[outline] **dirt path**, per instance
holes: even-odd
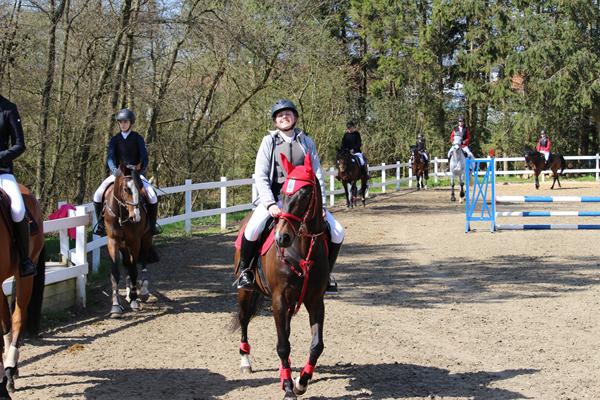
[[[347,229],[347,237],[336,271],[342,294],[326,303],[325,349],[305,399],[600,399],[599,338],[600,328],[599,231],[520,231],[491,234],[483,222],[476,233],[464,234],[464,206],[450,203],[447,190],[404,191],[372,198],[366,208],[335,213]],[[163,261],[153,269],[155,296],[142,312],[112,321],[102,314],[109,309],[109,298],[94,292],[88,318],[80,318],[22,348],[21,376],[14,399],[282,399],[279,386],[275,331],[272,317],[265,311],[250,324],[254,375],[239,374],[238,334],[228,330],[235,304],[231,272],[233,234],[181,239],[162,248]],[[307,358],[310,338],[306,311],[302,310],[292,323],[292,362],[295,373]],[[600,185],[565,181],[565,189],[551,193],[557,195],[599,195]],[[498,194],[532,194],[531,184],[498,186]]]

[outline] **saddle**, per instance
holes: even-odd
[[[274,242],[274,235],[275,219],[271,217],[267,220],[264,229],[259,239],[259,242],[257,248],[261,250],[255,255],[265,255],[268,251]],[[240,231],[236,239],[235,244],[236,249],[241,249],[242,237],[245,231],[245,225]]]
[[[8,229],[11,236],[14,236],[13,231],[13,223],[11,213],[11,200],[7,193],[0,188],[0,216],[4,221]],[[30,236],[38,235],[39,231],[39,227],[27,205],[26,206],[26,210],[25,217],[29,225],[30,231]],[[23,198],[29,194],[22,192]]]

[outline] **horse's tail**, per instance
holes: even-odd
[[[562,175],[564,170],[566,167],[566,161],[563,155],[561,154],[559,154],[560,160],[560,165],[561,169],[560,174]]]
[[[42,304],[45,285],[45,270],[46,266],[45,261],[46,254],[45,253],[45,245],[39,254],[37,264],[37,273],[33,279],[33,285],[30,302],[28,306],[26,324],[26,329],[30,336],[35,336],[39,335],[42,312]]]
[[[264,296],[257,290],[252,292],[251,302],[250,300],[249,307],[245,310],[247,313],[248,321],[252,320],[258,313],[260,311],[264,298]],[[232,319],[230,327],[230,331],[233,332],[240,328],[240,324],[238,314],[234,312]]]

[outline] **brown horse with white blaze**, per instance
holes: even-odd
[[[277,330],[277,352],[280,359],[280,376],[282,388],[285,392],[284,399],[296,399],[298,395],[305,393],[319,357],[324,349],[323,328],[325,311],[323,297],[328,281],[329,269],[326,224],[324,219],[320,186],[312,168],[309,154],[305,157],[304,165],[293,167],[282,154],[282,164],[288,175],[282,190],[282,213],[275,227],[274,243],[261,258],[263,272],[256,274],[255,291],[238,290],[238,313],[235,326],[241,326],[241,337],[240,348],[241,362],[240,367],[243,372],[251,372],[250,347],[248,340],[248,325],[252,317],[257,313],[261,298],[271,297],[272,312]],[[292,380],[290,358],[290,326],[292,317],[303,304],[308,312],[312,338],[308,360],[297,379]],[[239,249],[235,257],[235,267],[239,269]]]
[[[0,318],[4,339],[0,344],[3,349],[3,364],[5,376],[0,385],[0,399],[11,399],[7,391],[14,392],[14,379],[18,372],[19,348],[24,331],[27,330],[34,335],[38,334],[41,317],[41,310],[45,279],[44,239],[42,213],[37,199],[24,187],[20,185],[20,189],[26,207],[32,220],[36,224],[38,229],[30,235],[29,244],[29,255],[31,259],[37,266],[37,274],[33,276],[21,277],[19,273],[19,255],[14,242],[10,212],[10,202],[1,199],[8,199],[7,195],[0,189],[0,202],[2,209],[0,213],[0,283],[13,276],[14,282],[13,310],[12,315],[5,293],[0,287]]]
[[[152,249],[152,235],[148,220],[147,212],[143,205],[145,196],[140,174],[140,165],[134,166],[127,166],[121,165],[113,186],[109,187],[105,193],[106,203],[104,217],[108,240],[107,246],[111,262],[112,305],[110,313],[111,317],[120,317],[124,311],[118,288],[120,278],[119,263],[119,255],[121,255],[122,261],[127,270],[128,275],[126,280],[127,294],[126,298],[132,310],[139,311],[138,292],[138,277],[137,262],[141,263],[142,272],[141,295],[142,300],[147,299],[147,283],[146,268]]]

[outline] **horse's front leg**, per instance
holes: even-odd
[[[352,207],[356,206],[357,196],[357,181],[354,181],[351,187],[352,199],[351,201]]]
[[[534,176],[535,188],[538,189],[539,189],[539,173],[536,173]]]
[[[452,176],[451,181],[451,201],[456,201],[455,193],[454,188],[454,179]]]
[[[127,264],[128,275],[126,280],[127,294],[126,299],[129,303],[132,310],[139,311],[140,308],[138,300],[137,285],[137,280],[138,274],[137,267],[137,263],[134,261]]]
[[[29,277],[23,278],[15,274],[16,285],[14,309],[12,314],[11,325],[10,342],[6,336],[4,340],[6,346],[4,360],[4,370],[7,381],[7,389],[11,392],[15,392],[14,379],[18,374],[19,345],[22,332],[24,328],[27,316],[27,310],[31,297],[33,285],[33,277]],[[2,306],[8,312],[8,303],[2,292],[2,297],[1,302],[6,304]]]
[[[147,266],[148,261],[147,261],[149,253],[153,251],[152,246],[152,235],[146,234],[142,240],[142,244],[140,252],[140,256],[141,272],[139,284],[139,299],[143,302],[147,302],[150,296],[149,285],[149,281],[150,275]]]
[[[289,340],[290,332],[290,325],[292,314],[290,307],[283,294],[273,294],[272,306],[277,332],[277,352],[280,359],[280,378],[282,389],[285,391],[284,400],[296,399],[297,397],[294,391],[294,385],[291,376],[291,363],[289,359],[291,349]]]
[[[112,304],[110,312],[110,316],[116,318],[120,317],[124,311],[123,305],[122,307],[118,290],[118,286],[120,278],[119,263],[118,265],[119,255],[119,247],[117,241],[113,238],[109,237],[107,245],[108,250],[111,261],[111,271],[110,276],[112,292]]]
[[[324,349],[323,334],[324,312],[324,305],[322,297],[313,303],[307,306],[311,328],[312,339],[310,349],[309,358],[301,372],[299,377],[294,382],[294,391],[297,395],[301,395],[306,392],[309,382],[312,378],[317,361]]]
[[[348,187],[348,185],[346,181],[343,180],[341,181],[343,186],[346,198],[347,206],[349,208],[351,206],[349,194]]]

